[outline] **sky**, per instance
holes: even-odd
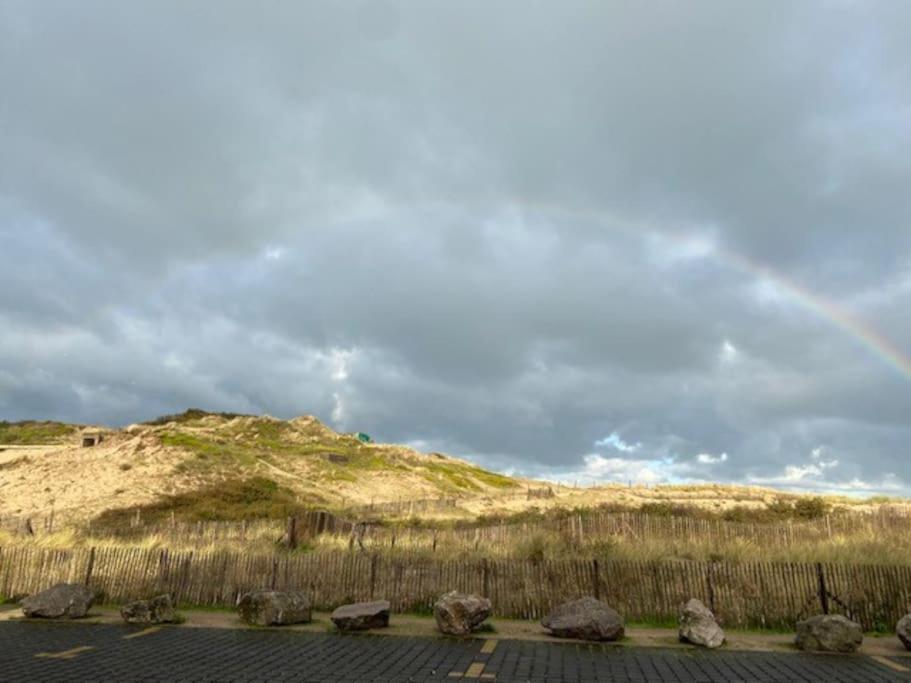
[[[336,428],[462,456],[500,471],[577,482],[734,482],[864,495],[911,494],[911,42],[911,3],[881,2],[486,2],[128,2],[0,0],[0,419],[46,418],[117,426],[192,407],[287,417],[312,413]]]

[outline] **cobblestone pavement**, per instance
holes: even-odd
[[[143,629],[128,626],[0,622],[0,682],[114,681],[121,682],[156,681],[433,681],[466,680],[527,681],[705,682],[804,681],[832,683],[911,681],[911,659],[771,653],[653,649],[566,643],[338,635],[258,630],[233,630],[171,627]]]

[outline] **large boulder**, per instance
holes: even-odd
[[[334,610],[330,618],[339,630],[344,631],[365,630],[376,628],[388,627],[390,615],[390,601],[383,601],[366,602],[343,605]]]
[[[908,614],[899,621],[896,628],[896,633],[906,649],[911,650],[911,614]]]
[[[439,630],[445,634],[456,635],[466,635],[477,629],[491,614],[492,608],[490,600],[477,595],[460,593],[453,591],[440,597],[434,607],[434,616]]]
[[[311,604],[308,598],[304,593],[291,591],[287,592],[267,590],[249,592],[243,596],[238,605],[239,614],[242,620],[251,625],[269,626],[274,625],[284,625],[310,622],[312,618]]]
[[[861,626],[841,615],[818,615],[797,623],[797,633],[795,643],[797,647],[803,650],[846,653],[855,652],[863,642],[863,632]]]
[[[140,624],[151,624],[174,623],[177,618],[170,595],[164,594],[152,598],[148,600],[138,600],[122,605],[120,609],[121,616],[127,623]]]
[[[35,618],[60,618],[75,619],[85,617],[95,598],[95,592],[84,585],[60,583],[46,590],[25,598],[21,602],[22,611],[26,617]]]
[[[712,649],[720,647],[725,641],[725,633],[717,623],[713,614],[702,602],[696,599],[691,599],[684,607],[680,616],[679,637],[680,641]]]
[[[603,641],[617,641],[624,636],[624,622],[621,616],[607,604],[592,597],[584,598],[560,605],[541,621],[542,626],[556,637]]]

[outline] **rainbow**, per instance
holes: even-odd
[[[897,371],[907,379],[911,379],[911,358],[905,353],[891,340],[832,301],[802,286],[787,276],[768,267],[750,260],[742,255],[726,249],[721,249],[716,252],[722,261],[754,276],[774,283],[779,289],[787,294],[790,300],[820,318],[825,320],[857,341],[883,362]]]
[[[907,379],[911,380],[911,358],[890,339],[831,300],[804,287],[786,275],[728,249],[714,245],[704,256],[757,279],[773,283],[792,302],[838,329],[861,344],[883,363],[895,370]],[[662,232],[649,225],[618,217],[603,211],[573,208],[525,199],[509,198],[501,204],[506,207],[553,217],[562,217],[599,224],[612,230],[642,237],[653,237],[687,246],[691,243],[687,238]],[[429,208],[452,208],[456,204],[445,202],[435,202],[425,206]],[[480,210],[490,209],[490,205],[482,206],[474,202],[465,202],[458,205],[461,209],[467,205]]]

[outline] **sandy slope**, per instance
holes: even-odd
[[[301,502],[351,505],[503,492],[523,484],[501,476],[497,486],[489,486],[469,463],[439,455],[427,455],[401,446],[359,443],[349,435],[340,435],[307,415],[287,422],[268,417],[224,419],[212,416],[184,424],[172,423],[156,426],[134,425],[122,430],[106,430],[101,444],[87,448],[81,446],[82,433],[94,430],[79,430],[61,444],[42,446],[0,445],[0,516],[41,515],[54,510],[58,518],[86,518],[106,510],[151,502],[163,495],[195,490],[222,480],[263,476],[299,494]]]

